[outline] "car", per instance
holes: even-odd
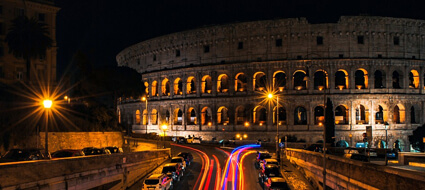
[[[261,162],[262,163],[264,159],[270,158],[272,157],[270,153],[266,152],[258,152],[257,157],[255,164],[255,166],[258,170],[261,166]]]
[[[282,177],[271,177],[266,181],[264,183],[264,188],[262,189],[269,190],[288,190],[290,189],[288,185],[286,180]]]
[[[72,157],[85,156],[84,152],[82,150],[74,149],[65,149],[56,151],[53,153],[51,155],[52,158],[59,158]]]
[[[267,164],[274,164],[279,166],[279,163],[277,159],[267,158],[262,160],[264,161],[261,163],[260,164],[260,168],[265,168],[263,167]]]
[[[361,161],[367,162],[369,160],[367,156],[363,154],[360,154],[358,150],[356,149],[349,148],[344,150],[344,153],[343,157],[350,159]]]
[[[368,148],[367,153],[370,157],[375,157],[375,159],[378,155],[376,151],[377,150],[369,149]]]
[[[161,173],[165,174],[169,177],[170,177],[175,181],[180,181],[180,180],[183,175],[183,173],[180,164],[176,163],[167,163],[169,164],[165,164],[163,168]]]
[[[121,148],[119,148],[115,146],[108,146],[110,147],[106,147],[104,148],[109,150],[111,154],[118,153],[123,153],[123,149]]]
[[[187,152],[181,152],[177,154],[177,156],[182,157],[185,159],[186,163],[186,165],[190,165],[193,159],[193,157],[191,153]]]
[[[104,148],[103,148],[87,147],[82,149],[84,150],[83,151],[86,156],[91,155],[98,155],[107,154],[111,154],[111,153],[108,149]]]
[[[268,180],[268,178],[273,177],[280,177],[281,175],[280,171],[280,167],[278,165],[274,164],[266,164],[263,169],[259,172],[259,180],[260,184],[261,184]]]
[[[173,188],[173,182],[172,178],[164,174],[154,174],[145,179],[143,183],[143,189],[141,190],[169,190]]]
[[[185,171],[186,167],[186,162],[184,158],[182,157],[176,156],[178,157],[172,157],[170,163],[179,163],[181,166],[183,171]]]
[[[45,155],[44,151],[43,149],[33,148],[27,148],[23,149],[12,149],[6,152],[7,153],[0,158],[0,163],[5,162],[12,162],[23,161],[38,160],[49,159],[50,157],[50,155]]]
[[[201,139],[196,137],[194,139],[193,137],[192,144],[201,144]]]

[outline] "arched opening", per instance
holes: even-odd
[[[226,74],[222,74],[218,76],[217,85],[217,92],[221,93],[225,93],[228,92],[229,88],[229,78]]]
[[[348,73],[344,70],[340,70],[335,73],[335,88],[338,89],[342,90],[343,89],[348,89]]]
[[[253,123],[258,124],[266,124],[267,122],[267,113],[265,108],[261,106],[258,106],[254,108],[253,113]]]
[[[325,71],[321,70],[318,70],[320,71],[315,72],[314,77],[314,89],[319,90],[327,89],[328,88],[328,84],[327,73]]]
[[[246,115],[246,112],[245,107],[241,106],[239,106],[238,108],[237,106],[236,113],[236,119],[237,125],[239,125],[243,124],[248,121],[248,119]]]
[[[267,78],[264,72],[258,72],[254,74],[253,79],[253,85],[254,91],[262,91],[266,89],[267,79]]]
[[[411,88],[418,89],[419,87],[419,75],[418,71],[414,70],[411,70],[409,74],[409,88]]]
[[[394,142],[393,147],[393,148],[399,151],[399,152],[404,151],[404,145],[405,147],[403,140],[399,139],[398,139]]]
[[[167,110],[165,114],[165,123],[170,124],[170,112]]]
[[[380,70],[376,70],[374,74],[374,80],[375,86],[374,84],[375,89],[380,89],[385,88],[385,78],[384,74]]]
[[[148,97],[149,93],[149,83],[145,81],[144,83],[145,89],[145,93]]]
[[[208,125],[211,121],[212,123],[212,113],[210,109],[211,108],[205,107],[202,109],[201,116],[201,124],[204,125]]]
[[[294,110],[294,125],[306,125],[307,123],[307,112],[305,108],[300,106],[298,107]]]
[[[197,119],[195,109],[191,107],[191,108],[188,109],[187,118],[188,123],[189,125],[193,125],[197,124]]]
[[[154,125],[158,125],[158,113],[156,109],[153,109],[151,113],[152,114],[151,117],[151,124]]]
[[[382,106],[379,105],[378,108],[377,112],[375,114],[375,123],[378,124],[383,124],[385,122],[384,119],[384,108],[383,110]]]
[[[246,91],[247,87],[247,78],[244,73],[238,73],[235,78],[235,90],[238,92],[242,92]]]
[[[410,113],[411,117],[410,119],[412,124],[416,124],[420,123],[420,114],[421,116],[419,106],[415,105],[411,107]]]
[[[335,124],[339,125],[348,124],[349,120],[349,113],[347,107],[343,105],[340,105],[336,107],[335,112]]]
[[[202,79],[201,87],[202,91],[202,93],[205,93],[210,94],[212,91],[212,81],[210,76],[209,75],[205,75]]]
[[[174,80],[174,95],[182,95],[183,82],[182,81],[180,78],[178,78]]]
[[[226,107],[223,106],[219,108],[217,114],[217,123],[220,124],[229,123],[228,110]]]
[[[165,96],[169,96],[170,94],[170,83],[168,79],[166,77],[162,82],[162,87],[161,85],[162,91],[162,95]]]
[[[356,109],[356,124],[368,124],[368,110],[366,110],[366,109],[363,105],[359,105]]]
[[[286,85],[286,74],[282,71],[278,71],[274,73],[273,80],[273,86],[278,88],[279,90],[280,91],[284,90]]]
[[[393,122],[399,124],[401,123],[400,116],[400,110],[398,106],[397,105],[394,107],[393,116]]]
[[[307,81],[305,80],[304,79],[306,75],[306,72],[301,70],[297,70],[299,71],[295,71],[293,77],[293,82],[295,91],[296,90],[300,90],[307,89]]]
[[[143,125],[147,125],[148,123],[148,111],[145,109],[143,112]]]
[[[141,121],[140,111],[138,110],[136,110],[135,117],[137,126],[138,125],[140,125]]]
[[[400,89],[402,88],[401,83],[401,77],[399,72],[398,71],[394,71],[392,75],[392,87],[395,89]]]
[[[279,114],[278,118],[279,124],[280,125],[286,124],[286,109],[283,107],[279,106]],[[273,123],[276,124],[276,116],[277,118],[276,111],[276,107],[274,107],[273,112]]]
[[[191,76],[189,78],[188,76],[187,83],[187,92],[185,93],[190,94],[196,94],[196,82],[195,77]]]
[[[117,112],[118,118],[118,123],[121,123],[121,112],[119,108]]]
[[[157,88],[158,90],[157,84],[158,86],[157,81],[153,81],[152,84],[152,91],[151,89],[152,95],[153,97],[158,96],[158,95]]]
[[[336,142],[336,147],[348,148],[349,146],[348,142],[344,140],[339,140],[341,141]]]
[[[368,88],[368,80],[367,71],[363,69],[360,69],[355,72],[355,85],[356,89],[364,89]]]
[[[316,107],[315,107],[314,111],[315,123],[313,124],[318,125],[324,125],[325,118],[324,115],[324,108],[322,106],[318,106]]]
[[[178,108],[174,110],[174,125],[182,125],[182,122],[183,118],[182,120],[183,113],[181,109]]]

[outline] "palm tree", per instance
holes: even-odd
[[[36,58],[45,57],[46,55],[46,50],[51,47],[53,42],[49,35],[48,29],[46,24],[40,23],[34,18],[29,19],[27,16],[19,16],[13,20],[12,19],[12,24],[6,36],[5,41],[8,45],[9,49],[9,53],[11,53],[16,57],[25,59],[26,63],[27,73],[27,81],[31,80],[30,76],[31,66],[31,60]]]

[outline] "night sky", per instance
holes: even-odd
[[[311,23],[337,22],[341,15],[361,15],[384,16],[421,19],[425,19],[425,11],[423,0],[379,0],[375,1],[371,0],[352,1],[348,0],[318,0],[314,1],[292,0],[265,0],[261,1],[247,0],[214,0],[210,1],[202,0],[78,0],[56,0],[56,6],[61,8],[57,15],[58,69],[58,79],[72,58],[73,54],[79,49],[89,55],[93,63],[98,67],[116,65],[115,56],[126,47],[151,38],[171,33],[205,26],[238,22],[270,19],[304,17]]]

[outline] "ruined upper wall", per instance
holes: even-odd
[[[418,59],[425,59],[425,33],[422,28],[425,21],[412,19],[384,17],[358,16],[342,16],[337,23],[310,24],[305,18],[295,18],[238,23],[207,27],[175,33],[155,38],[130,46],[119,53],[116,58],[119,66],[128,66],[135,69],[141,73],[190,66],[209,64],[217,64],[295,59],[369,58]]]

